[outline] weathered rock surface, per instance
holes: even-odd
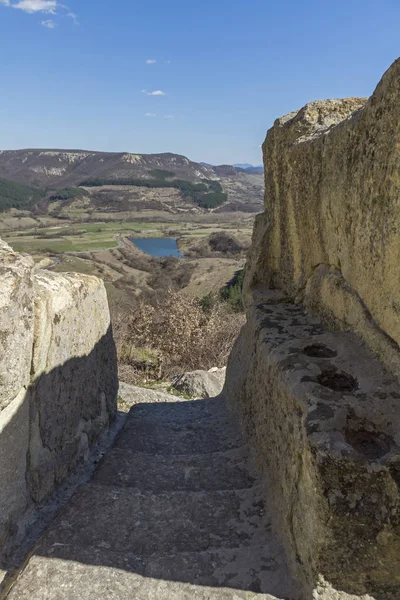
[[[101,280],[83,275],[63,275],[47,272],[38,272],[35,276],[35,329],[32,374],[35,383],[31,390],[31,420],[30,473],[31,496],[39,502],[59,483],[78,462],[87,458],[90,446],[98,437],[114,413],[118,382],[117,378],[115,353],[105,288]]]
[[[400,504],[399,481],[400,453],[400,383],[386,372],[380,363],[355,335],[349,332],[327,332],[318,318],[309,316],[303,307],[278,298],[278,292],[264,293],[255,296],[255,305],[248,310],[248,322],[237,342],[228,365],[227,382],[224,392],[239,413],[259,467],[269,485],[269,501],[274,508],[275,525],[285,542],[294,573],[303,581],[305,598],[309,597],[319,572],[340,589],[354,593],[376,593],[378,598],[397,599],[400,593]]]
[[[26,398],[26,394],[29,383],[32,358],[34,319],[33,300],[33,261],[14,252],[7,244],[0,240],[0,472],[1,476],[0,495],[0,548],[15,529],[18,517],[26,508],[28,501],[28,493],[26,481],[27,458],[29,439],[29,404]]]
[[[204,399],[216,397],[221,393],[225,382],[226,368],[219,368],[212,369],[208,371],[200,370],[185,373],[173,380],[173,387],[177,390],[184,393],[192,398],[204,398]]]
[[[0,351],[1,355],[0,366],[0,411],[4,408],[18,396],[19,392],[29,384],[33,342],[33,259],[15,253],[7,244],[0,240]]]
[[[257,218],[245,278],[246,323],[229,361],[224,394],[238,413],[262,474],[269,483],[275,526],[284,542],[295,576],[302,582],[304,598],[310,598],[320,574],[344,594],[370,594],[381,600],[400,599],[400,324],[399,313],[400,283],[400,121],[398,117],[400,93],[400,59],[390,68],[369,100],[354,98],[316,102],[275,122],[264,144],[266,184],[265,212]],[[333,598],[343,597],[327,585],[322,592]]]
[[[120,398],[127,406],[131,407],[137,404],[164,402],[177,402],[181,399],[183,402],[185,399],[168,393],[158,389],[153,389],[131,385],[120,381],[119,386],[119,394]]]
[[[103,283],[98,279],[81,275],[59,275],[44,271],[35,270],[31,259],[13,252],[6,244],[0,241],[0,345],[2,353],[0,370],[0,555],[10,540],[24,534],[22,515],[31,513],[37,503],[45,499],[88,455],[89,448],[111,421],[116,409],[117,387],[117,370],[115,349],[112,337],[107,299]]]
[[[263,148],[266,180],[265,212],[257,218],[246,280],[247,289],[258,283],[280,288],[293,297],[299,296],[312,311],[322,315],[326,321],[340,328],[355,330],[394,373],[400,373],[400,303],[400,169],[400,128],[399,109],[400,87],[400,59],[385,74],[370,100],[353,98],[312,102],[299,111],[277,120],[268,134]]]

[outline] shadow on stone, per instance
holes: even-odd
[[[356,379],[351,375],[347,373],[339,371],[327,370],[317,376],[316,381],[321,385],[330,389],[334,391],[345,392],[352,392],[358,388],[358,383]]]
[[[368,458],[369,459],[378,459],[382,458],[389,453],[394,442],[393,438],[381,432],[377,432],[360,429],[348,429],[346,432],[346,440],[359,454]]]
[[[40,511],[50,503],[61,486],[72,481],[77,469],[88,460],[91,449],[111,424],[116,414],[118,386],[116,355],[111,326],[96,344],[90,354],[73,358],[41,375],[0,413],[0,472],[2,484],[0,490],[0,568],[8,570],[10,564],[14,565],[16,552],[20,554],[27,541],[23,539],[33,529],[40,530]]]
[[[303,353],[310,357],[321,358],[332,358],[337,356],[337,352],[327,347],[326,345],[317,343],[318,344],[309,345],[303,349]]]
[[[268,593],[280,598],[296,598],[281,544],[271,532],[270,517],[254,475],[238,424],[228,413],[222,398],[218,399],[140,404],[133,406],[124,427],[98,466],[91,482],[79,487],[36,546],[27,566],[9,596],[10,600],[57,598],[67,600],[81,596],[89,600],[101,597],[105,590],[122,600],[153,598],[159,600],[188,599],[243,600],[250,593]]]

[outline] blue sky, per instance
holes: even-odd
[[[353,0],[330,2],[322,0],[279,0],[204,0],[200,3],[187,0],[155,0],[144,2],[133,0],[59,0],[0,0],[0,148],[55,147],[146,153],[170,151],[186,155],[194,160],[214,163],[261,162],[261,144],[274,119],[315,99],[370,95],[381,76],[400,53],[400,3],[396,0]]]

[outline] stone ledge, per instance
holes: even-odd
[[[224,393],[239,413],[258,465],[273,500],[276,526],[284,541],[296,575],[301,579],[309,594],[320,572],[337,587],[351,593],[377,593],[379,598],[396,599],[400,594],[400,386],[355,334],[345,332],[333,333],[325,330],[318,318],[311,317],[301,305],[292,304],[275,291],[258,290],[248,314],[248,321],[237,342],[228,365],[227,382]]]

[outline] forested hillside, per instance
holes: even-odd
[[[31,207],[40,201],[46,194],[45,190],[38,188],[26,185],[6,179],[0,178],[0,211],[8,210],[11,208],[18,208],[22,209]]]

